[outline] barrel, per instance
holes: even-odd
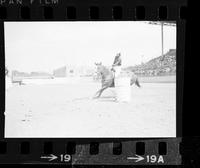
[[[5,81],[5,86],[6,90],[12,86],[11,78],[10,78],[6,76],[5,79],[6,83]]]
[[[130,78],[129,76],[125,76],[123,77],[119,77],[115,78],[115,84],[116,96],[116,100],[119,102],[130,102],[131,100],[131,93]]]

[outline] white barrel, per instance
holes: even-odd
[[[117,101],[122,102],[130,102],[131,100],[131,90],[130,81],[130,77],[126,76],[127,77],[121,77],[115,78],[115,82],[116,96]]]
[[[12,86],[11,78],[10,78],[6,76],[5,79],[6,83],[5,81],[5,86],[6,90]]]

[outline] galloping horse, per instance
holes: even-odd
[[[96,93],[94,97],[95,98],[99,98],[104,90],[110,87],[115,87],[114,84],[114,75],[112,71],[106,67],[101,64],[103,63],[95,63],[95,64],[97,67],[97,72],[100,73],[101,77],[102,88],[98,91]],[[132,71],[131,74],[130,85],[136,84],[139,87],[141,87],[139,83],[138,78]]]

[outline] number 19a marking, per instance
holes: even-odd
[[[164,159],[162,155],[158,156],[154,155],[147,155],[146,158],[148,163],[164,163]]]

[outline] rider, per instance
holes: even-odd
[[[114,75],[114,77],[118,77],[121,71],[121,61],[122,63],[121,57],[121,53],[118,53],[115,57],[114,61],[112,65],[112,69],[111,70],[113,71]]]

